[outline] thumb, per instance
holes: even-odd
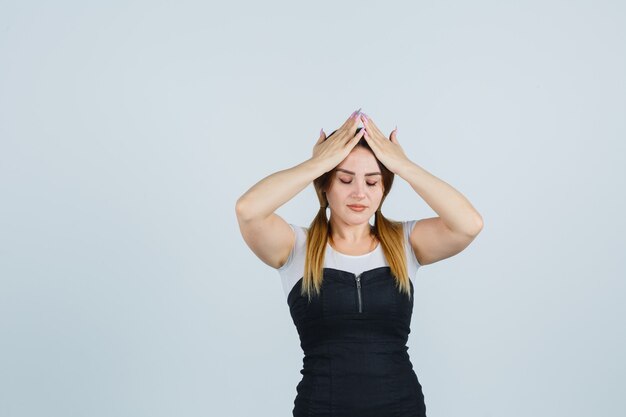
[[[316,145],[322,143],[325,139],[326,141],[326,135],[322,128],[320,131],[320,136],[317,142],[316,141]]]
[[[390,140],[393,144],[394,143],[398,144],[397,135],[397,125],[396,128],[391,132],[390,136]]]

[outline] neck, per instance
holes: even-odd
[[[332,234],[331,232],[330,240],[341,241],[350,244],[357,244],[366,240],[373,240],[372,226],[367,222],[357,225],[349,225],[345,223],[339,223],[333,220],[331,215],[330,223]]]

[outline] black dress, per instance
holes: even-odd
[[[426,410],[422,389],[409,358],[407,343],[413,307],[413,286],[411,282],[411,299],[405,294],[399,292],[389,266],[383,266],[364,272],[357,276],[353,273],[331,268],[325,268],[320,297],[313,295],[310,304],[306,296],[301,296],[302,278],[298,281],[289,294],[287,299],[291,315],[298,332],[304,354],[301,380],[297,386],[293,412],[293,417],[426,417]]]

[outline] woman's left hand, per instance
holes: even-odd
[[[391,133],[388,140],[373,122],[371,118],[363,113],[361,113],[360,118],[363,123],[365,131],[364,137],[369,145],[372,149],[377,159],[388,169],[396,175],[400,169],[406,162],[410,162],[397,140],[396,135],[396,128]]]

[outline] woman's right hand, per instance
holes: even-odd
[[[360,119],[360,109],[353,113],[344,123],[341,127],[334,132],[327,138],[324,132],[322,131],[318,140],[314,146],[312,159],[320,161],[326,167],[325,172],[329,171],[341,163],[348,155],[365,133],[365,128],[361,129],[359,133],[355,135]]]

